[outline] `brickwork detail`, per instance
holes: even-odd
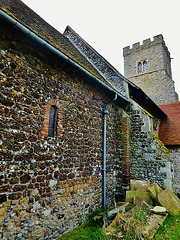
[[[48,137],[49,118],[50,110],[51,106],[56,106],[58,108],[57,125],[56,134],[57,132],[57,137],[61,137],[62,133],[62,119],[63,103],[59,101],[61,100],[54,99],[50,99],[52,100],[49,100],[48,104],[45,106],[43,110],[44,110],[44,114],[41,116],[45,119],[44,120],[42,124],[42,126],[41,135],[45,137]]]
[[[116,170],[116,193],[115,197],[117,202],[126,200],[125,199],[125,195],[127,190],[129,190],[131,177],[130,174],[130,131],[130,119],[127,114],[123,113],[122,114],[122,115],[117,118],[116,137],[119,153],[119,158],[117,159]],[[123,116],[124,114],[127,116]]]

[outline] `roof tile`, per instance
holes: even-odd
[[[158,106],[166,113],[168,117],[160,122],[158,134],[161,141],[166,145],[180,145],[180,102],[173,102],[171,103],[159,104]]]
[[[0,3],[0,9],[20,23],[33,32],[38,36],[56,48],[61,52],[73,60],[88,71],[104,82],[107,83],[105,80],[86,58],[80,53],[66,37],[50,25],[43,19],[20,0],[1,0]]]

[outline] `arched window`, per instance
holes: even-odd
[[[148,66],[147,61],[144,61],[143,64],[143,72],[147,72],[148,70]]]
[[[46,105],[44,107],[42,113],[43,113],[42,116],[43,119],[42,124],[40,135],[46,137],[56,137],[60,138],[61,137],[63,133],[62,128],[62,122],[63,118],[62,116],[64,107],[63,102],[58,99],[50,99]]]
[[[50,108],[49,121],[48,137],[54,137],[56,136],[57,120],[57,107],[54,105],[53,104]]]
[[[138,73],[142,73],[142,63],[140,61],[138,64]]]

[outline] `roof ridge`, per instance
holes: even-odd
[[[180,104],[180,101],[175,101],[177,102],[170,102],[157,104],[158,106],[169,105],[176,104]]]
[[[68,25],[67,25],[64,31],[63,35],[65,35],[67,30],[69,29],[71,31],[76,35],[90,48],[92,48],[90,49],[94,51],[92,52],[94,52],[107,64],[112,68],[113,68],[113,70],[117,72],[123,79],[124,80],[128,82],[131,82],[121,74],[113,65],[98,52],[85,40],[71,27]]]

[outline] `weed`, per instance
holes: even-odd
[[[143,225],[147,224],[148,220],[148,217],[146,217],[150,214],[148,210],[144,208],[140,209],[139,209],[134,212],[134,216],[133,217],[136,223],[138,224],[138,223]]]
[[[135,211],[132,217],[126,218],[124,212],[117,214],[113,222],[107,227],[102,228],[103,222],[102,217],[98,217],[104,215],[104,211],[100,210],[92,213],[84,224],[78,227],[72,231],[66,234],[59,238],[59,240],[115,240],[119,239],[130,240],[146,240],[142,233],[143,225],[147,223],[149,212],[150,211],[146,209],[140,208],[139,210]],[[155,240],[175,240],[180,239],[180,216],[175,216],[169,215],[162,226],[159,229],[155,236]]]
[[[140,217],[139,213],[136,213],[136,218],[135,220],[134,216],[130,218],[125,218],[124,214],[117,214],[116,219],[115,217],[114,224],[115,226],[118,230],[118,232],[122,231],[123,235],[124,235],[125,239],[130,239],[128,240],[135,239],[145,239],[143,235],[143,225],[141,224],[142,218],[143,217]]]

